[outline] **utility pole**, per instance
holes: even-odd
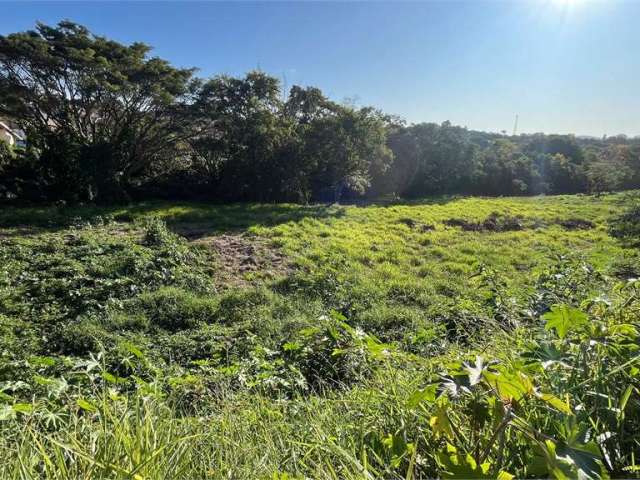
[[[516,136],[517,132],[518,124],[518,113],[517,115],[516,113],[514,126],[513,131],[513,136]]]

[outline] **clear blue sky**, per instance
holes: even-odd
[[[224,73],[238,75],[257,67],[280,77],[285,74],[288,84],[317,85],[335,100],[355,99],[359,105],[372,105],[415,122],[448,120],[477,130],[512,131],[515,115],[519,114],[520,132],[553,132],[597,135],[622,133],[640,135],[640,1],[536,0],[490,1],[486,0],[403,3],[323,3],[107,2],[85,1],[65,2],[1,2],[0,34],[32,28],[37,20],[50,24],[66,18],[88,26],[92,31],[125,42],[142,41],[155,47],[154,53],[178,65],[199,67],[202,76]]]

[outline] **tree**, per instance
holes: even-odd
[[[394,168],[398,169],[396,176],[399,191],[403,194],[414,197],[429,195],[464,191],[468,185],[470,176],[474,170],[475,146],[470,142],[467,130],[445,122],[440,125],[433,123],[422,123],[398,129],[390,137],[390,144],[396,157]]]
[[[347,190],[357,194],[363,194],[370,185],[373,171],[385,171],[393,157],[386,144],[386,130],[383,116],[377,111],[371,108],[356,109],[345,106],[338,106],[331,114],[315,120],[311,123],[302,140],[303,144],[302,151],[304,163],[309,169],[312,197],[316,200],[337,202]]]
[[[176,151],[194,132],[189,99],[197,86],[191,69],[176,69],[163,59],[147,57],[151,48],[141,43],[126,45],[92,34],[85,27],[64,20],[55,27],[39,24],[35,30],[0,37],[0,113],[14,117],[27,133],[32,152],[40,157],[39,167],[52,197],[68,197],[73,199],[108,200],[125,196],[127,189],[153,171],[151,167],[162,160],[176,155]]]
[[[290,173],[290,168],[283,164],[283,155],[292,141],[292,122],[281,114],[283,106],[280,97],[279,80],[262,72],[254,71],[241,78],[219,76],[205,82],[195,105],[199,115],[212,123],[213,127],[209,133],[198,137],[192,142],[200,168],[209,175],[211,193],[226,199],[267,201],[280,200],[287,192],[286,181]]]
[[[476,176],[473,180],[471,187],[474,193],[480,193],[498,195],[504,194],[511,195],[521,195],[535,193],[540,193],[541,181],[530,157],[522,152],[519,146],[510,140],[503,137],[492,142],[478,153],[478,167]]]
[[[622,145],[613,145],[598,154],[592,151],[587,154],[587,158],[586,175],[590,192],[599,195],[605,192],[618,190],[633,178],[633,169],[627,164],[630,160],[628,153],[630,153],[626,146]]]
[[[261,72],[251,72],[243,78],[220,76],[206,82],[195,105],[199,115],[209,119],[214,126],[210,134],[198,137],[192,143],[202,170],[208,172],[212,192],[217,196],[232,200],[282,201],[339,200],[345,190],[362,195],[369,185],[373,171],[384,171],[391,157],[386,145],[386,129],[383,116],[372,108],[355,109],[330,102],[318,88],[293,86],[285,103],[280,100],[280,86],[277,79]]]

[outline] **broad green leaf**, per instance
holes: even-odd
[[[541,317],[546,321],[545,328],[547,330],[555,329],[556,333],[559,338],[563,339],[569,331],[574,331],[576,330],[587,322],[587,315],[580,310],[564,305],[555,305],[550,309],[552,310]]]
[[[528,376],[521,372],[513,372],[501,371],[497,373],[489,372],[485,371],[483,375],[488,383],[495,388],[501,399],[509,401],[513,400],[518,401],[526,395],[530,395],[534,393],[534,388],[533,384]]]
[[[439,466],[443,469],[440,473],[441,478],[454,479],[492,479],[497,476],[488,474],[492,465],[488,462],[478,465],[474,458],[469,454],[464,455],[456,453],[455,447],[447,445],[447,453],[440,453],[436,456]],[[502,477],[506,480],[510,477]]]
[[[283,351],[296,351],[301,349],[302,347],[299,343],[295,342],[285,342],[282,347]]]
[[[567,361],[569,356],[564,352],[560,351],[552,342],[543,342],[539,344],[536,344],[521,356],[526,359],[528,363],[539,362],[543,369],[547,369],[554,365],[560,365],[564,367],[570,367]]]
[[[621,397],[618,405],[619,411],[619,416],[621,419],[624,414],[624,411],[630,398],[633,391],[633,385],[629,384]]]
[[[56,364],[56,360],[54,358],[45,356],[31,356],[28,360],[29,364],[33,366],[53,366]]]
[[[102,374],[101,374],[105,381],[106,381],[113,384],[120,384],[128,382],[125,378],[119,377],[112,374],[108,372],[102,372]]]
[[[453,433],[452,426],[447,415],[447,410],[445,406],[439,405],[436,409],[435,415],[430,418],[430,425],[435,434],[440,436],[444,436],[449,438],[453,438]]]
[[[97,409],[93,404],[86,400],[81,398],[77,400],[77,405],[82,409],[89,412],[96,413]]]
[[[549,440],[545,440],[543,449],[542,450],[543,461],[546,468],[545,477],[547,472],[548,473],[558,480],[569,480],[576,477],[572,462],[558,456],[555,443]],[[537,475],[540,476],[540,470]]]
[[[567,399],[567,401],[564,401],[556,396],[552,394],[548,393],[538,393],[537,397],[559,411],[570,415],[573,413]]]
[[[366,347],[368,352],[372,358],[378,360],[382,360],[388,357],[391,349],[391,347],[378,341],[371,336],[367,336],[366,343]]]
[[[407,401],[407,405],[409,408],[413,408],[417,407],[420,403],[425,402],[434,402],[436,399],[438,385],[434,384],[422,389],[416,390],[409,398]]]
[[[127,342],[126,341],[123,345],[126,350],[131,353],[135,356],[140,359],[144,359],[144,355],[143,353],[138,347],[131,343]]]
[[[62,377],[58,378],[52,378],[39,376],[35,376],[34,381],[39,384],[47,387],[49,394],[55,397],[59,397],[63,392],[67,390],[68,386],[68,382]]]
[[[22,403],[17,403],[12,406],[12,407],[15,412],[25,414],[31,414],[33,411],[33,406],[32,404]]]
[[[601,461],[601,452],[595,442],[590,442],[585,444],[559,445],[557,449],[557,454],[558,458],[571,462],[577,470],[578,478],[583,479],[597,479],[602,478],[605,473],[603,465]]]

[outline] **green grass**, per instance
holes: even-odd
[[[639,256],[608,235],[608,224],[629,202],[627,194],[510,198],[442,198],[419,202],[359,206],[227,205],[148,203],[128,207],[4,208],[0,213],[0,332],[0,446],[1,478],[424,478],[443,475],[447,468],[437,453],[445,451],[447,441],[466,448],[436,429],[431,419],[443,400],[416,406],[409,399],[455,363],[481,354],[517,368],[512,360],[545,335],[540,317],[555,302],[585,309],[605,326],[615,317],[636,325],[634,303],[613,287],[640,273]],[[515,449],[491,458],[493,476],[501,469],[521,476],[532,474],[524,459],[531,446],[509,429]],[[494,214],[518,224],[516,231],[485,228],[473,232],[450,224],[453,218],[480,225]],[[533,404],[528,413],[531,427],[547,431],[557,419]],[[597,311],[581,302],[604,295],[611,299],[611,312]],[[563,388],[538,372],[525,373],[559,395]],[[465,405],[451,414],[451,421],[469,422]],[[593,223],[573,230],[561,224],[570,219]],[[630,408],[636,408],[638,393],[634,391]],[[601,360],[614,354],[598,350]],[[560,350],[570,345],[557,338]],[[624,465],[634,464],[624,452]]]

